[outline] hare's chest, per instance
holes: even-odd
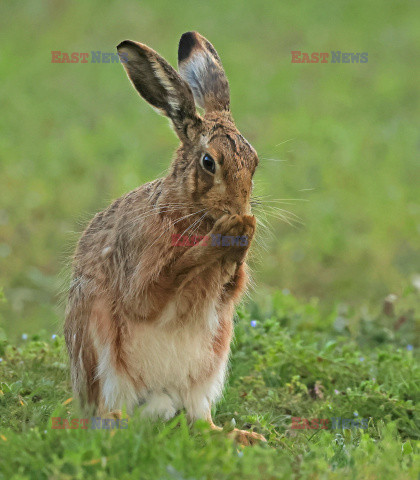
[[[142,381],[148,390],[160,389],[165,390],[181,390],[187,388],[191,383],[199,382],[210,374],[216,360],[213,347],[215,333],[218,327],[218,318],[214,303],[210,303],[190,314],[190,318],[184,318],[179,323],[175,303],[170,303],[155,322],[148,324],[141,324],[136,329],[132,345],[135,358],[135,364]]]

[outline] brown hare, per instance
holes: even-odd
[[[143,415],[168,419],[184,407],[190,420],[207,419],[212,427],[211,406],[222,394],[232,336],[234,307],[247,285],[246,255],[255,231],[256,219],[251,213],[250,201],[252,178],[258,163],[257,153],[236,128],[230,112],[229,85],[219,57],[213,46],[196,31],[182,34],[178,50],[179,74],[157,53],[146,45],[126,39],[117,48],[128,77],[139,94],[159,112],[169,118],[181,142],[166,177],[148,183],[123,196],[93,218],[80,239],[74,256],[72,280],[66,313],[65,338],[70,357],[73,388],[82,405],[100,414],[126,407],[129,412],[137,405],[143,405]],[[222,243],[202,241],[192,246],[178,246],[171,241],[174,235],[193,235],[239,236],[248,238],[247,246],[233,241],[228,247]],[[245,445],[264,438],[257,433],[235,430],[233,435]],[[202,117],[196,112],[196,104],[205,111]]]

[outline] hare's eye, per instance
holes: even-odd
[[[214,160],[209,154],[205,154],[202,158],[202,159],[201,163],[203,168],[207,171],[213,174],[214,174],[216,169],[216,165]]]

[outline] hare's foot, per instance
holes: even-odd
[[[255,432],[237,429],[235,429],[229,433],[229,437],[233,438],[236,442],[245,446],[251,446],[257,443],[262,442],[267,442],[264,436]]]
[[[257,443],[262,442],[267,442],[264,436],[255,432],[237,429],[236,428],[231,431],[228,434],[229,437],[234,439],[238,443],[245,446],[251,446]],[[223,428],[216,426],[213,421],[210,413],[207,418],[208,423],[209,423],[212,430],[222,431]]]
[[[123,418],[121,410],[113,410],[108,412],[102,417],[104,418],[117,420],[121,420]]]

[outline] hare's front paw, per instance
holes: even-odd
[[[222,258],[234,263],[241,263],[243,262],[255,232],[256,220],[254,216],[244,215],[223,215],[215,224],[211,232],[211,246],[217,248]]]
[[[248,246],[254,235],[256,224],[256,218],[251,215],[224,215],[218,220],[216,222],[211,232],[214,235],[229,236],[238,237],[236,236],[246,237],[248,241]]]

